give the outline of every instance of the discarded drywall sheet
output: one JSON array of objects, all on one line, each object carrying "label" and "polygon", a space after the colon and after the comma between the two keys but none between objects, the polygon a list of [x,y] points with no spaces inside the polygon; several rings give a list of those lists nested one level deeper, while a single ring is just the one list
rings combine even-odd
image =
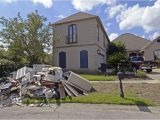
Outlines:
[{"label": "discarded drywall sheet", "polygon": [[70,74],[68,78],[68,82],[69,82],[76,86],[89,92],[91,91],[92,86],[90,82],[86,79],[82,77],[75,73],[71,72],[70,73]]},{"label": "discarded drywall sheet", "polygon": [[16,80],[17,79],[19,79],[23,77],[29,72],[33,71],[33,69],[32,68],[24,67],[22,68],[17,70]]}]

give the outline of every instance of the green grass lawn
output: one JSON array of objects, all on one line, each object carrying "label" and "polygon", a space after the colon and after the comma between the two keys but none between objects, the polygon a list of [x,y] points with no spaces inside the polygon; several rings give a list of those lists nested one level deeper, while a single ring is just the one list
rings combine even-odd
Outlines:
[{"label": "green grass lawn", "polygon": [[111,76],[105,75],[107,76],[103,75],[98,75],[84,74],[80,74],[80,75],[90,81],[112,81],[117,80],[117,77],[115,76]]},{"label": "green grass lawn", "polygon": [[[82,103],[99,104],[112,104],[129,105],[145,105],[149,106],[150,105],[154,105],[154,103],[150,100],[142,98],[136,97],[134,93],[129,92],[125,93],[125,98],[122,98],[120,97],[118,92],[114,93],[93,93],[87,96],[82,96],[78,97],[68,98],[61,100],[62,103]],[[22,101],[26,104],[31,104],[40,103],[44,101],[44,99],[39,99],[41,98],[35,99],[37,98],[33,98],[29,99],[25,99]],[[57,101],[54,99],[50,99],[51,104],[52,103],[54,103]]]}]

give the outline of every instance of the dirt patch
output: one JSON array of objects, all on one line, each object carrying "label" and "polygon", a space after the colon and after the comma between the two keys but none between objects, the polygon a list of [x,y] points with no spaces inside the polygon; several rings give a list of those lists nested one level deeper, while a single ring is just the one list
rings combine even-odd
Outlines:
[{"label": "dirt patch", "polygon": [[[128,84],[123,84],[124,90],[124,94],[126,90],[130,91],[134,91],[132,92],[136,93],[136,96],[144,98],[150,99],[157,104],[160,105],[160,84],[143,84],[145,83],[141,84],[143,83],[139,84],[132,84],[126,83]],[[96,92],[103,92],[108,93],[113,92],[119,90],[119,84],[117,83],[93,83],[94,88],[98,91]]]}]

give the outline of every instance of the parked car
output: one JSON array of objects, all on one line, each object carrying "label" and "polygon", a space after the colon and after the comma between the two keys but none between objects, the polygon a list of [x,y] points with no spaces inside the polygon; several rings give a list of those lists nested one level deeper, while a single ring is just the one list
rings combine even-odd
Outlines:
[{"label": "parked car", "polygon": [[152,61],[145,61],[143,57],[141,56],[132,56],[134,57],[130,57],[129,59],[131,63],[132,68],[134,71],[138,69],[140,69],[149,73],[153,71],[152,70],[154,66],[154,62]]}]

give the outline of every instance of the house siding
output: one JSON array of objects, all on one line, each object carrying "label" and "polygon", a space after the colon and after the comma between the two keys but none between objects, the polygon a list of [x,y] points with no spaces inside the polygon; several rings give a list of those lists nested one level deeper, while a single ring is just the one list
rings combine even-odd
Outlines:
[{"label": "house siding", "polygon": [[[95,45],[91,45],[89,46],[80,46],[72,47],[58,48],[55,54],[55,65],[58,66],[59,66],[59,53],[61,52],[65,52],[66,54],[66,69],[69,70],[77,70],[75,71],[79,70],[92,71],[96,71],[97,69],[97,59],[94,58],[98,58],[96,56],[96,52],[97,46]],[[84,50],[88,51],[88,68],[82,69],[84,68],[80,68],[80,51],[81,51]]]},{"label": "house siding", "polygon": [[94,28],[95,30],[96,20],[94,19],[90,19],[88,20],[83,20],[70,23],[62,24],[55,26],[55,34],[59,36],[58,38],[60,38],[56,41],[55,45],[56,47],[65,46],[66,46],[66,47],[71,45],[72,44],[66,44],[66,38],[68,34],[68,26],[71,24],[76,24],[77,26],[77,43],[73,44],[72,43],[73,47],[75,45],[88,44],[92,44],[94,43],[95,45],[96,41],[96,38],[93,37],[95,37],[94,33],[95,34]]},{"label": "house siding", "polygon": [[157,42],[157,39],[155,40],[148,46],[144,49],[144,56],[146,61],[154,61],[154,51],[159,50],[160,50],[160,42]]},{"label": "house siding", "polygon": [[[59,53],[61,52],[65,52],[66,54],[66,70],[80,71],[93,72],[98,72],[98,68],[102,62],[105,63],[106,63],[106,49],[108,46],[108,41],[106,37],[106,35],[105,37],[105,46],[103,45],[104,41],[103,42],[104,38],[103,36],[107,34],[105,34],[98,22],[96,18],[90,18],[92,19],[87,19],[68,23],[55,25],[54,30],[54,34],[56,37],[55,48],[56,48],[54,52],[54,66],[59,66]],[[77,26],[77,43],[67,44],[66,43],[66,37],[68,34],[68,26],[72,24],[76,24]],[[88,51],[88,68],[80,68],[80,51],[81,51],[84,50]],[[99,42],[97,39],[97,24],[99,27]],[[96,52],[99,51],[100,53]]]}]

